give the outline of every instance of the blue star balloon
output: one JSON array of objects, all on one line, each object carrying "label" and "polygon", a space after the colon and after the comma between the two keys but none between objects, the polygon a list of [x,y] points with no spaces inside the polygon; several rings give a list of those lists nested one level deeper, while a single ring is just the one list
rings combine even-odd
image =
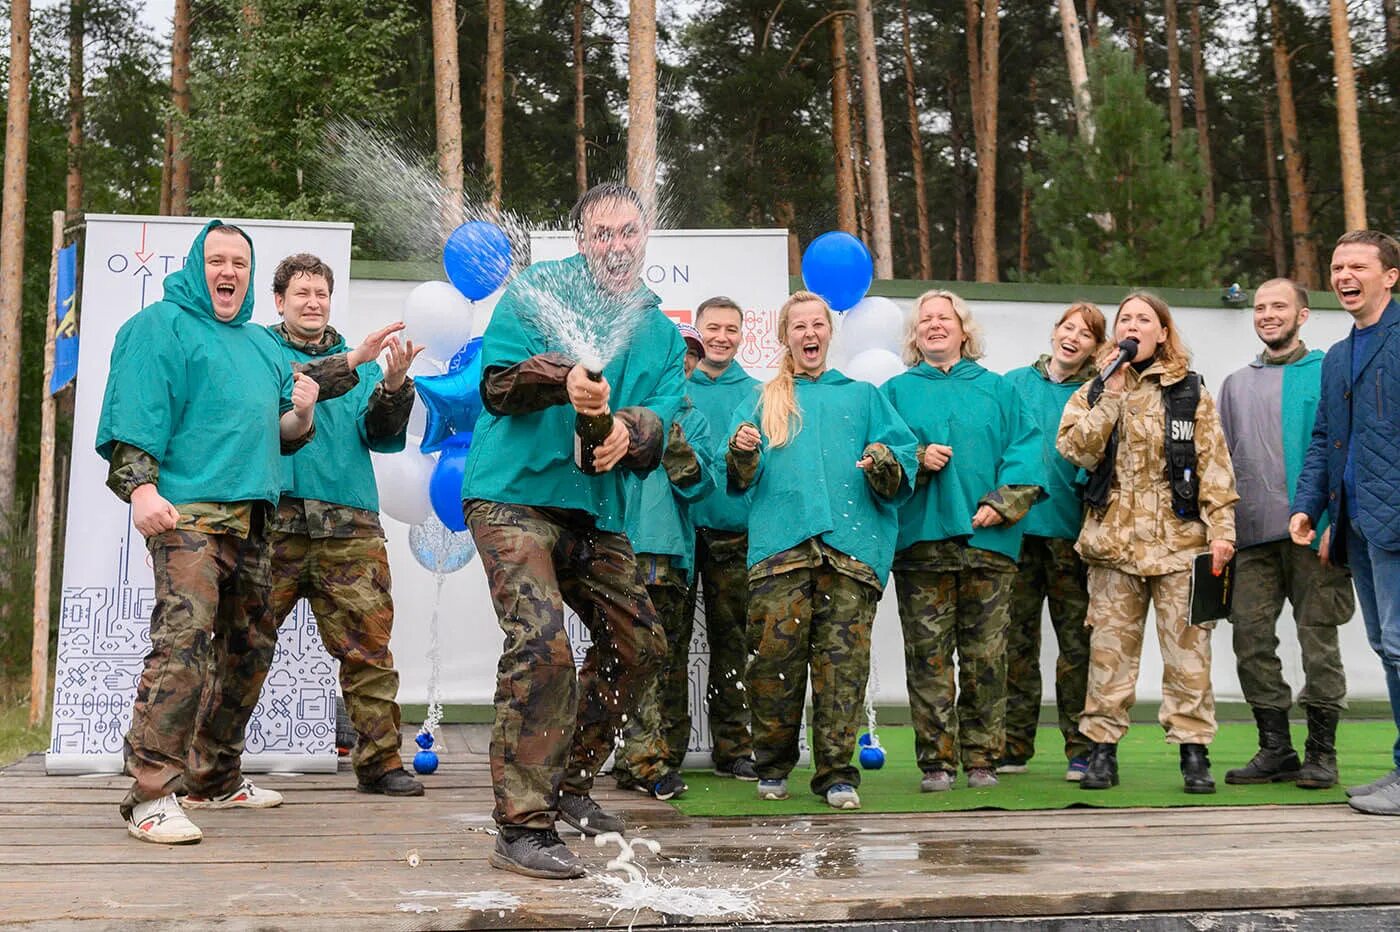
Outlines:
[{"label": "blue star balloon", "polygon": [[432,453],[442,449],[447,439],[455,434],[470,434],[484,407],[479,390],[482,374],[481,356],[482,338],[478,337],[471,340],[452,357],[450,370],[447,374],[416,377],[414,381],[418,394],[424,405],[426,413],[426,424],[420,448],[423,453]]}]

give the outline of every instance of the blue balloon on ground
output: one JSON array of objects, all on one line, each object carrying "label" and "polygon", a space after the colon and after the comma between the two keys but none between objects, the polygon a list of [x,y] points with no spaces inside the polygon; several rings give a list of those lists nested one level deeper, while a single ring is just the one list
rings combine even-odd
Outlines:
[{"label": "blue balloon on ground", "polygon": [[859,755],[859,763],[862,768],[868,770],[877,770],[883,767],[886,759],[884,749],[878,746],[866,746],[861,748]]},{"label": "blue balloon on ground", "polygon": [[450,281],[464,296],[473,301],[482,299],[493,293],[504,283],[510,272],[512,253],[509,239],[498,225],[485,221],[468,221],[451,233],[444,247],[443,258],[444,269]]},{"label": "blue balloon on ground", "polygon": [[467,530],[462,508],[462,489],[466,462],[471,443],[471,434],[459,434],[447,438],[443,445],[429,485],[429,495],[436,516],[448,530],[459,532]]},{"label": "blue balloon on ground", "polygon": [[424,750],[430,750],[434,743],[434,737],[430,732],[422,731],[416,735],[415,741],[420,748]]},{"label": "blue balloon on ground", "polygon": [[414,379],[415,389],[424,406],[426,419],[420,450],[426,454],[441,450],[450,438],[470,434],[484,408],[480,393],[482,369],[482,338],[478,337],[471,340],[453,355],[448,373],[438,375],[419,376]]},{"label": "blue balloon on ground", "polygon": [[439,759],[437,754],[430,750],[420,750],[415,755],[413,759],[413,766],[415,771],[421,775],[425,775],[433,773],[437,768],[439,764]]},{"label": "blue balloon on ground", "polygon": [[869,731],[861,734],[858,740],[858,743],[861,748],[872,746],[874,745],[874,741]]},{"label": "blue balloon on ground", "polygon": [[823,234],[812,241],[804,252],[802,260],[802,276],[806,288],[822,296],[835,311],[843,311],[852,307],[864,297],[873,279],[873,259],[868,249],[858,238],[841,231],[832,231]]}]

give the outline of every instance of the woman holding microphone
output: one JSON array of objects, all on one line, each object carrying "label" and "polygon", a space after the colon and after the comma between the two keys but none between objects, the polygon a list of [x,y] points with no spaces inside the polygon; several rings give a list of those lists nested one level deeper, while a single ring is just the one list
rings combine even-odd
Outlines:
[{"label": "woman holding microphone", "polygon": [[1090,659],[1087,695],[1078,730],[1092,743],[1082,789],[1105,789],[1118,783],[1117,744],[1129,727],[1149,602],[1154,606],[1164,668],[1159,718],[1169,742],[1180,746],[1181,769],[1187,793],[1214,793],[1207,749],[1217,731],[1210,675],[1209,627],[1188,624],[1193,557],[1209,549],[1215,574],[1222,572],[1234,554],[1234,503],[1238,500],[1230,458],[1215,405],[1198,376],[1188,370],[1189,358],[1167,304],[1153,294],[1135,291],[1121,302],[1114,323],[1115,346],[1099,356],[1100,369],[1108,374],[1079,389],[1068,402],[1059,428],[1057,448],[1067,460],[1091,472],[1085,497],[1088,508],[1076,548],[1088,567]]}]

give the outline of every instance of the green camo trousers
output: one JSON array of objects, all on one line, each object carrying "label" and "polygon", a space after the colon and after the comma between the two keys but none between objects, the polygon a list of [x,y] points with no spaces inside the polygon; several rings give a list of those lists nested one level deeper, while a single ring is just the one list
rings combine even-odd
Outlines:
[{"label": "green camo trousers", "polygon": [[1074,551],[1074,541],[1027,535],[1023,540],[1021,556],[1011,594],[1007,646],[1006,760],[1029,760],[1033,757],[1041,707],[1042,687],[1040,662],[1043,605],[1048,599],[1051,622],[1058,646],[1055,674],[1055,691],[1059,725],[1063,738],[1066,758],[1088,755],[1089,743],[1078,731],[1078,719],[1083,710],[1089,664],[1089,631],[1085,624],[1088,596],[1085,566]]},{"label": "green camo trousers", "polygon": [[[665,637],[648,596],[632,549],[624,534],[600,532],[586,513],[475,500],[465,503],[465,515],[482,561],[505,640],[499,662],[490,758],[496,806],[493,815],[499,824],[546,828],[553,826],[559,790],[587,793],[626,712],[634,708],[639,687],[655,676],[665,653]],[[594,639],[577,674],[565,622],[564,604],[566,599],[589,629]]]},{"label": "green camo trousers", "polygon": [[[711,756],[717,768],[725,769],[734,762],[752,757],[749,700],[744,684],[754,634],[750,629],[748,604],[747,535],[727,533],[705,529],[697,535],[696,555],[699,585],[703,587],[706,637],[710,652],[706,697],[712,744]],[[693,586],[687,619],[694,616],[694,590]],[[688,644],[690,631],[687,625],[686,636]]]},{"label": "green camo trousers", "polygon": [[686,634],[687,582],[684,574],[673,566],[668,557],[642,554],[637,558],[648,581],[646,588],[658,618],[665,632],[668,648],[665,660],[655,679],[640,688],[635,710],[628,718],[623,729],[623,742],[616,752],[614,774],[624,781],[629,778],[645,785],[654,784],[666,771],[681,768],[690,739],[689,638]]},{"label": "green camo trousers", "polygon": [[166,531],[147,540],[154,572],[155,597],[150,626],[151,647],[138,682],[131,723],[124,745],[125,771],[135,782],[120,805],[125,817],[135,805],[173,792],[181,778],[187,791],[206,796],[222,795],[236,789],[242,779],[240,764],[246,727],[258,699],[275,650],[277,624],[270,610],[270,560],[262,511],[256,509],[248,538],[181,530]]},{"label": "green camo trousers", "polygon": [[400,752],[400,709],[397,700],[399,678],[389,646],[394,617],[389,567],[383,537],[323,538],[272,532],[272,612],[280,626],[300,598],[308,599],[326,649],[340,662],[339,680],[349,716],[359,738],[351,756],[354,770],[360,782],[371,782],[387,771],[402,767]]},{"label": "green camo trousers", "polygon": [[819,796],[836,783],[860,784],[860,773],[851,763],[859,725],[864,719],[865,693],[870,664],[871,628],[879,591],[822,563],[752,580],[749,598],[750,622],[759,634],[756,652],[749,664],[748,677],[755,767],[761,779],[785,779],[797,762],[804,701],[810,667],[813,703],[813,759],[815,772],[810,787]]}]

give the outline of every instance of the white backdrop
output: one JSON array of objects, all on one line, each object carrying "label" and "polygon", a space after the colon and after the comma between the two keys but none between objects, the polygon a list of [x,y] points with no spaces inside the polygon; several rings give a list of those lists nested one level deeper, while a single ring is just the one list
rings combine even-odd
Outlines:
[{"label": "white backdrop", "polygon": [[[118,327],[144,306],[161,298],[164,275],[181,267],[203,219],[88,215],[83,261],[82,336],[74,428],[63,589],[50,748],[45,758],[48,772],[118,771],[137,681],[149,646],[149,623],[153,597],[152,572],[143,539],[131,524],[130,509],[104,486],[108,466],[93,449],[111,352]],[[335,665],[322,646],[312,616],[303,601],[281,629],[277,653],[247,735],[247,770],[334,770]],[[270,278],[281,256],[309,250],[324,258],[341,281],[349,281],[351,225],[237,220],[255,242],[254,319],[265,324],[276,321]],[[340,290],[332,300],[333,317],[347,305],[347,289]]]}]

